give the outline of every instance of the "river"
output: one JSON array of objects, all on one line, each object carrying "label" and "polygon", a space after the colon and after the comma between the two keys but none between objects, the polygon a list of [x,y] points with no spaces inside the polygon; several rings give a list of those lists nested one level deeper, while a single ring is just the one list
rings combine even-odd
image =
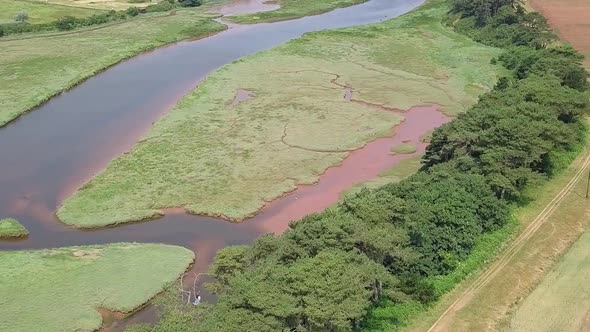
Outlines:
[{"label": "river", "polygon": [[[382,146],[411,140],[422,152],[425,146],[417,141],[419,136],[448,120],[433,108],[417,109],[403,115],[407,118],[395,131],[392,141],[376,140],[363,149],[351,153],[342,166],[329,169],[316,186],[305,186],[267,206],[258,216],[239,224],[213,218],[188,215],[181,211],[171,211],[158,220],[94,230],[80,230],[62,225],[54,215],[57,206],[97,172],[105,168],[109,161],[129,150],[156,121],[213,70],[240,58],[276,46],[307,32],[373,23],[399,16],[420,5],[424,0],[371,0],[366,3],[300,19],[282,22],[241,26],[230,25],[230,29],[201,40],[180,42],[140,55],[116,65],[58,96],[0,129],[0,217],[13,217],[22,222],[32,233],[26,239],[15,241],[0,241],[0,250],[18,250],[119,242],[154,242],[186,246],[197,253],[196,271],[204,271],[217,250],[225,246],[250,243],[262,233],[283,231],[290,220],[324,208],[338,198],[338,194],[352,184],[375,176],[379,171],[375,165],[385,169],[409,156],[391,156]],[[363,176],[352,178],[345,173],[347,162],[349,169],[362,169]],[[317,198],[327,196],[322,204],[312,204]]]}]

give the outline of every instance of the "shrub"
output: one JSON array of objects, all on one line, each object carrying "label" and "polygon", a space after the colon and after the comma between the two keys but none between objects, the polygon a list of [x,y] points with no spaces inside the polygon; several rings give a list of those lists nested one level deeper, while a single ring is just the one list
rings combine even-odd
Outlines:
[{"label": "shrub", "polygon": [[136,7],[130,7],[125,11],[127,15],[133,17],[139,15],[140,12],[138,8]]},{"label": "shrub", "polygon": [[25,23],[27,22],[29,17],[27,12],[25,11],[20,11],[16,14],[15,19],[15,21],[18,23]]},{"label": "shrub", "polygon": [[59,19],[54,23],[57,29],[63,31],[67,30],[71,30],[75,28],[78,22],[76,18],[71,16],[66,16]]},{"label": "shrub", "polygon": [[145,12],[164,12],[169,11],[175,8],[175,5],[174,5],[167,1],[165,1],[145,7]]},{"label": "shrub", "polygon": [[202,1],[200,0],[180,0],[180,3],[182,7],[197,7],[202,5]]}]

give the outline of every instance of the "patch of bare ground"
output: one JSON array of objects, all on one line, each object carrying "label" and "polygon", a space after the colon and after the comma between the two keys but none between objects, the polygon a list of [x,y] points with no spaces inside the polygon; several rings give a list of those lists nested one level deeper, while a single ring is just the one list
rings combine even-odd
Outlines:
[{"label": "patch of bare ground", "polygon": [[542,13],[548,20],[550,24],[562,38],[570,43],[587,57],[585,61],[586,68],[590,70],[590,1],[586,0],[529,0],[529,4],[536,10]]},{"label": "patch of bare ground", "polygon": [[576,241],[586,228],[590,206],[585,196],[590,158],[590,151],[585,151],[566,172],[553,179],[537,190],[540,194],[537,200],[517,211],[516,216],[520,223],[522,229],[514,240],[508,243],[502,252],[488,268],[474,275],[463,282],[453,291],[447,294],[420,322],[416,322],[407,330],[414,331],[494,331],[506,329],[511,314],[539,283],[549,269],[562,254]]}]

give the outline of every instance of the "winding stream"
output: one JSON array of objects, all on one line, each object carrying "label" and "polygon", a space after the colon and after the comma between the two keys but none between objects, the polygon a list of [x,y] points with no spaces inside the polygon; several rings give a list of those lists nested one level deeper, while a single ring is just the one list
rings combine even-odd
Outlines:
[{"label": "winding stream", "polygon": [[[219,219],[188,215],[181,211],[172,210],[159,220],[125,225],[97,230],[80,230],[64,226],[54,216],[55,207],[113,159],[131,148],[156,120],[169,110],[181,97],[189,92],[210,72],[237,59],[281,44],[306,32],[372,23],[396,17],[420,5],[424,0],[371,0],[363,4],[336,10],[325,14],[278,23],[237,26],[205,39],[181,42],[144,54],[123,62],[93,77],[71,90],[53,98],[33,112],[28,113],[0,130],[0,217],[15,217],[28,228],[31,234],[27,239],[16,241],[0,241],[0,250],[32,249],[117,242],[155,242],[186,246],[197,253],[196,271],[204,271],[217,250],[225,246],[248,243],[263,233],[285,231],[289,221],[323,209],[336,201],[341,191],[358,182],[368,180],[410,155],[390,155],[387,150],[394,144],[409,141],[418,147],[418,153],[425,149],[418,137],[449,120],[433,107],[415,108],[403,114],[406,120],[396,128],[394,137],[375,140],[362,149],[352,152],[342,165],[328,169],[317,185],[303,186],[292,193],[267,205],[258,216],[237,225]],[[352,93],[343,89],[343,96]]]}]

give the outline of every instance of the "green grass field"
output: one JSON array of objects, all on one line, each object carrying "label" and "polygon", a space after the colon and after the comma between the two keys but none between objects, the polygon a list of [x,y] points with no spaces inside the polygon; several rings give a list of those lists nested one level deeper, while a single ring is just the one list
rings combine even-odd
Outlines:
[{"label": "green grass field", "polygon": [[176,15],[161,13],[154,15],[146,15],[121,23],[95,30],[86,30],[57,34],[53,33],[49,36],[41,35],[37,38],[21,39],[0,39],[0,47],[3,51],[0,55],[0,76],[3,82],[0,86],[0,127],[55,95],[69,88],[109,66],[147,50],[183,39],[204,35],[223,30],[224,26],[203,15],[204,9],[191,9],[189,10],[177,10]]},{"label": "green grass field", "polygon": [[8,218],[6,219],[0,219],[0,239],[5,238],[15,238],[27,236],[29,234],[28,230],[15,219]]},{"label": "green grass field", "polygon": [[14,23],[16,14],[21,11],[27,12],[29,18],[28,22],[33,24],[46,23],[52,22],[64,16],[85,17],[103,12],[103,11],[85,8],[66,6],[31,0],[0,0],[0,23]]},{"label": "green grass field", "polygon": [[[65,202],[57,214],[63,222],[80,227],[96,227],[154,217],[165,207],[184,207],[192,213],[220,216],[236,220],[255,214],[264,203],[294,189],[297,184],[314,182],[325,169],[340,162],[350,149],[358,148],[375,137],[386,135],[401,118],[393,113],[344,100],[345,86],[353,88],[355,100],[402,109],[429,103],[438,103],[447,114],[458,114],[475,102],[479,93],[491,88],[496,79],[496,68],[488,64],[498,50],[479,45],[441,25],[441,20],[447,10],[442,1],[432,1],[429,5],[401,18],[374,25],[310,34],[279,47],[238,61],[215,72],[193,92],[187,96],[166,116],[130,152],[114,160],[106,169]],[[254,97],[233,107],[229,107],[239,88],[254,92]]]},{"label": "green grass field", "polygon": [[561,331],[565,332],[586,331],[590,330],[590,284],[587,279],[590,274],[590,232],[586,232],[580,238],[562,258],[560,262],[545,276],[541,284],[529,295],[516,312],[510,324],[509,331],[530,331],[538,332],[549,331]]},{"label": "green grass field", "polygon": [[317,15],[338,8],[345,7],[365,2],[368,0],[324,0],[320,1],[316,0],[277,0],[276,2],[280,5],[279,9],[271,11],[244,15],[239,15],[228,18],[230,20],[237,23],[248,24],[266,22],[274,22],[299,18],[310,15]]},{"label": "green grass field", "polygon": [[140,306],[177,279],[193,261],[194,256],[192,252],[181,247],[153,244],[112,244],[106,245],[27,251],[0,252],[0,274],[2,278],[0,285],[0,330],[25,332],[94,331],[100,327],[102,319],[97,309],[105,308],[112,311],[129,312]]}]

